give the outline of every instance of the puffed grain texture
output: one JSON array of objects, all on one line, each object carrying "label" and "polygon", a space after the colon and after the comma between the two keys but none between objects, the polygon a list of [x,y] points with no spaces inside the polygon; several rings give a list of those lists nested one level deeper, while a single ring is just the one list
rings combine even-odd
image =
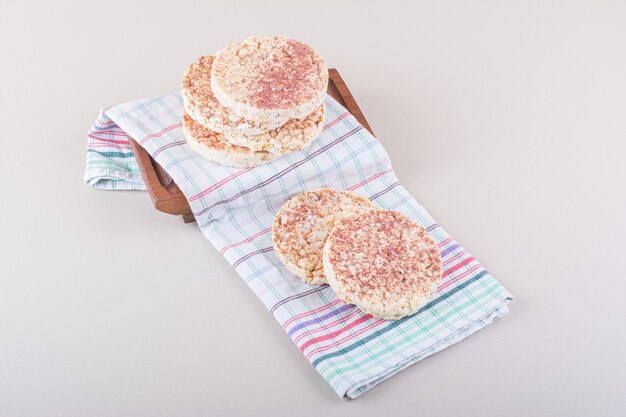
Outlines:
[{"label": "puffed grain texture", "polygon": [[211,72],[214,56],[201,56],[186,69],[182,81],[182,93],[184,108],[187,113],[201,125],[215,132],[222,133],[230,136],[257,135],[272,131],[287,122],[288,118],[275,118],[262,123],[245,119],[239,116],[220,104],[213,94],[211,87]]},{"label": "puffed grain texture", "polygon": [[322,253],[325,242],[335,223],[344,216],[351,215],[360,211],[373,209],[374,205],[369,199],[353,192],[335,190],[328,188],[320,188],[295,195],[282,206],[276,215],[272,229],[272,239],[275,251],[278,257],[288,270],[308,283],[314,285],[320,285],[327,282],[323,272]]},{"label": "puffed grain texture", "polygon": [[258,166],[277,158],[280,156],[264,151],[252,151],[247,148],[234,145],[224,139],[224,135],[212,131],[202,126],[185,113],[183,116],[183,130],[189,147],[197,154],[207,159],[223,165],[242,168]]},{"label": "puffed grain texture", "polygon": [[326,63],[314,49],[299,41],[278,36],[252,36],[241,42],[233,42],[218,52],[213,63],[211,78],[212,91],[220,103],[245,119],[263,122],[276,119],[300,119],[312,112],[322,104],[328,83],[328,71]]},{"label": "puffed grain texture", "polygon": [[224,132],[225,138],[230,142],[236,145],[243,146],[256,151],[267,151],[278,154],[285,154],[301,150],[314,141],[322,132],[325,118],[325,105],[323,104],[312,113],[301,119],[294,119],[290,120],[282,126],[269,132],[257,135],[250,136],[231,132],[228,133]]},{"label": "puffed grain texture", "polygon": [[330,286],[342,301],[355,305],[364,312],[376,317],[395,320],[414,313],[431,300],[436,291],[442,275],[442,266],[440,252],[434,240],[425,229],[399,212],[384,210],[374,210],[344,218],[336,223],[326,242],[323,252],[324,271]]}]

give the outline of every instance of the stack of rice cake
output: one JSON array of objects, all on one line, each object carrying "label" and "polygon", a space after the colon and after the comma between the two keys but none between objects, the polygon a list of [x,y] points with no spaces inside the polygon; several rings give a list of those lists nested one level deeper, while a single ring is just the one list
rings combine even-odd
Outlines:
[{"label": "stack of rice cake", "polygon": [[184,103],[183,128],[188,144],[193,151],[208,159],[224,165],[239,167],[252,167],[271,161],[285,154],[303,149],[318,137],[323,127],[325,116],[324,98],[328,82],[328,71],[326,63],[313,48],[299,41],[277,36],[252,36],[241,42],[234,42],[217,52],[215,56],[202,56],[188,67],[182,81],[182,91]]},{"label": "stack of rice cake", "polygon": [[436,292],[442,276],[442,263],[438,246],[426,230],[399,212],[378,208],[367,198],[353,192],[322,188],[297,194],[287,201],[276,214],[272,229],[272,240],[276,255],[289,271],[309,284],[316,285],[328,284],[342,301],[355,305],[365,313],[391,320],[396,320],[416,312],[430,300]]}]

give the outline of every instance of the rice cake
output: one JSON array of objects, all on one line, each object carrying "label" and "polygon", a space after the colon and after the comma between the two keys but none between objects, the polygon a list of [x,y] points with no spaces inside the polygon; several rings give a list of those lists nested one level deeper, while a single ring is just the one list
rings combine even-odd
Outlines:
[{"label": "rice cake", "polygon": [[344,302],[354,304],[364,312],[377,317],[395,320],[414,313],[429,301],[436,291],[442,275],[442,266],[440,252],[435,242],[425,229],[399,212],[386,210],[373,210],[353,216],[346,217],[336,223],[326,242],[323,252],[323,260],[324,270],[330,286]]},{"label": "rice cake", "polygon": [[335,223],[344,216],[375,208],[373,203],[367,198],[355,193],[346,191],[340,191],[328,188],[320,188],[295,195],[282,206],[276,215],[272,229],[272,239],[275,251],[278,257],[288,270],[309,284],[320,285],[327,282],[323,272],[322,253],[325,242]]},{"label": "rice cake", "polygon": [[225,139],[223,134],[211,131],[197,123],[189,114],[183,113],[183,130],[189,147],[196,153],[212,161],[228,166],[244,168],[257,166],[268,162],[280,156],[264,151],[253,151],[247,148],[231,144]]},{"label": "rice cake", "polygon": [[269,121],[279,119],[285,122],[290,119],[301,119],[312,112],[322,104],[328,83],[328,71],[326,63],[314,49],[299,41],[278,36],[252,36],[241,42],[235,42],[218,51],[212,66],[211,83],[213,93],[220,103],[242,118],[265,123]]},{"label": "rice cake", "polygon": [[246,135],[257,135],[269,132],[283,125],[288,119],[278,119],[268,120],[262,123],[244,119],[220,104],[213,94],[211,87],[211,70],[214,60],[214,56],[201,56],[193,63],[189,65],[182,79],[182,94],[185,111],[201,125],[213,131],[235,137]]},{"label": "rice cake", "polygon": [[259,151],[263,150],[279,154],[283,154],[301,150],[316,139],[320,134],[323,128],[325,117],[325,105],[323,104],[303,119],[292,119],[280,127],[269,132],[257,135],[249,136],[239,133],[230,132],[228,133],[224,132],[225,138],[230,142],[237,145],[246,147],[252,150]]}]

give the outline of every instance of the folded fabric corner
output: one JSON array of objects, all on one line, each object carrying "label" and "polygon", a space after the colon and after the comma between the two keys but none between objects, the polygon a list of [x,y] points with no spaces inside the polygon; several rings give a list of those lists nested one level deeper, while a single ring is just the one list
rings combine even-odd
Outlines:
[{"label": "folded fabric corner", "polygon": [[125,132],[105,115],[107,108],[101,110],[99,116],[87,134],[86,167],[84,177],[85,183],[95,188],[105,190],[146,190],[146,187],[131,149]]}]

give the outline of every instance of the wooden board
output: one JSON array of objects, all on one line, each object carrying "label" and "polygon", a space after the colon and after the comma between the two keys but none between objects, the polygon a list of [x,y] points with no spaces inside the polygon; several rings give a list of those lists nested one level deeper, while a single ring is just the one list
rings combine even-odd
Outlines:
[{"label": "wooden board", "polygon": [[[130,145],[155,208],[160,211],[174,215],[180,215],[185,223],[190,223],[196,221],[185,197],[173,180],[157,162],[132,138],[128,137]],[[336,69],[329,69],[329,79],[328,94],[340,103],[367,129],[373,134],[372,130],[344,81]]]}]

